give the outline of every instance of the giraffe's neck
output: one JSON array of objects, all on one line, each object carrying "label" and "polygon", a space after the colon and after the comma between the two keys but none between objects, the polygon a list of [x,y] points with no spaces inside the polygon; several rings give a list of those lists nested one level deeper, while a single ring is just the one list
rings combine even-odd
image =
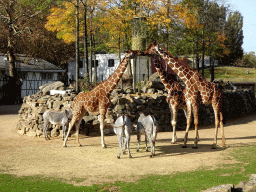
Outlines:
[{"label": "giraffe's neck", "polygon": [[128,54],[127,53],[118,67],[115,71],[104,83],[104,85],[106,92],[111,93],[121,78],[124,72],[125,71],[128,64],[129,60]]},{"label": "giraffe's neck", "polygon": [[164,76],[161,70],[162,69],[156,68],[157,71],[159,75],[162,82],[167,90],[168,90],[169,86],[168,88],[169,83],[167,78],[165,77],[167,76]]},{"label": "giraffe's neck", "polygon": [[[159,75],[162,82],[167,90],[170,89],[170,85],[174,82],[174,77],[171,77],[171,75],[168,79],[168,74],[162,67],[160,63],[155,63],[156,71],[157,69],[158,75]],[[156,62],[158,62],[157,60]]]},{"label": "giraffe's neck", "polygon": [[165,61],[172,69],[174,72],[175,73],[183,80],[185,84],[187,84],[188,78],[187,79],[187,74],[190,70],[190,69],[182,65],[179,60],[170,55],[164,48],[160,49],[162,50],[160,51],[157,46],[156,49],[157,51],[160,55]]}]

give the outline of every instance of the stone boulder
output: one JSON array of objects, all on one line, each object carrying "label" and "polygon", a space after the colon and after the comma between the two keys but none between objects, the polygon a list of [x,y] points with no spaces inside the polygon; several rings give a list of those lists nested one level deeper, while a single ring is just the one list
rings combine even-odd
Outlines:
[{"label": "stone boulder", "polygon": [[59,81],[51,83],[48,83],[39,87],[41,93],[42,91],[43,95],[48,95],[50,94],[50,90],[65,90],[65,87],[63,82]]}]

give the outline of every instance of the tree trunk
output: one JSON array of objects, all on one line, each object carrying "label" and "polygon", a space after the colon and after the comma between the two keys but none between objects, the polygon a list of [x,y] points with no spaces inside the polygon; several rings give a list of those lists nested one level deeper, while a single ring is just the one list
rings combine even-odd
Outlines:
[{"label": "tree trunk", "polygon": [[198,41],[196,44],[197,46],[197,47],[196,51],[197,49],[196,54],[196,69],[199,73],[199,60],[198,47]]},{"label": "tree trunk", "polygon": [[15,79],[17,79],[17,73],[15,65],[15,61],[16,59],[14,54],[14,50],[10,39],[8,38],[7,55],[9,63],[9,75]]},{"label": "tree trunk", "polygon": [[93,54],[92,49],[93,45],[92,40],[92,34],[90,34],[90,48],[91,46],[90,53],[90,72],[89,70],[90,76],[90,82],[92,82],[92,73],[93,59]]},{"label": "tree trunk", "polygon": [[75,42],[76,46],[75,44],[76,50],[76,82],[75,89],[77,93],[79,90],[78,84],[79,74],[79,62],[80,58],[79,53],[79,0],[76,0],[76,44]]},{"label": "tree trunk", "polygon": [[149,70],[150,60],[148,56],[146,61],[147,65],[147,81],[149,81]]},{"label": "tree trunk", "polygon": [[[120,37],[119,35],[118,44],[118,52],[119,62],[121,65],[121,42]],[[123,80],[122,76],[120,80],[121,88],[123,91]]]},{"label": "tree trunk", "polygon": [[196,69],[199,73],[199,61],[200,63],[199,57],[197,52],[196,55]]},{"label": "tree trunk", "polygon": [[204,78],[204,59],[205,49],[205,45],[203,40],[203,46],[202,59],[202,75]]},{"label": "tree trunk", "polygon": [[84,7],[84,59],[85,65],[84,63],[85,72],[84,77],[88,83],[89,80],[88,65],[88,47],[87,38],[88,40],[87,33],[87,0],[85,0]]},{"label": "tree trunk", "polygon": [[14,7],[13,9],[14,4],[10,4],[9,9],[6,10],[6,12],[8,19],[8,26],[7,47],[7,56],[9,63],[9,74],[12,78],[16,80],[17,78],[17,74],[15,65],[15,61],[16,59],[14,53],[13,40],[14,36],[13,25],[13,19],[12,15],[14,12]]},{"label": "tree trunk", "polygon": [[93,35],[93,48],[94,62],[93,61],[94,65],[94,83],[96,86],[97,82],[97,65],[96,58],[95,43],[95,39]]},{"label": "tree trunk", "polygon": [[210,81],[213,82],[214,80],[214,63],[212,62],[213,60],[211,56],[210,59],[210,74],[211,72],[210,77]]}]

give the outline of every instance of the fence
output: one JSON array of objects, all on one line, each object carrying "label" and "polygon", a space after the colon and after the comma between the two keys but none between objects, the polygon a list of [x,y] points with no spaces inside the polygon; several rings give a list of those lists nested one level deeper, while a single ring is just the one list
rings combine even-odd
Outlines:
[{"label": "fence", "polygon": [[67,84],[67,80],[66,75],[59,75],[56,73],[42,73],[32,72],[30,73],[20,73],[17,82],[13,84],[10,83],[10,77],[5,75],[2,75],[0,79],[0,104],[16,104],[21,103],[22,99],[23,98],[28,95],[32,95],[38,92],[39,91],[39,87],[47,83],[59,81],[62,81],[66,86]]}]

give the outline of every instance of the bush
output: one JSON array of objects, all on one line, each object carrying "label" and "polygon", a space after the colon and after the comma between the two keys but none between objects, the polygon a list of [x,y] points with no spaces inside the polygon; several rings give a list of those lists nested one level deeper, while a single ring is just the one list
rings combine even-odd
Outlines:
[{"label": "bush", "polygon": [[239,66],[248,67],[255,68],[256,66],[256,56],[254,54],[250,53],[245,53],[247,54],[244,54],[242,59],[239,59],[234,62],[234,66]]}]

